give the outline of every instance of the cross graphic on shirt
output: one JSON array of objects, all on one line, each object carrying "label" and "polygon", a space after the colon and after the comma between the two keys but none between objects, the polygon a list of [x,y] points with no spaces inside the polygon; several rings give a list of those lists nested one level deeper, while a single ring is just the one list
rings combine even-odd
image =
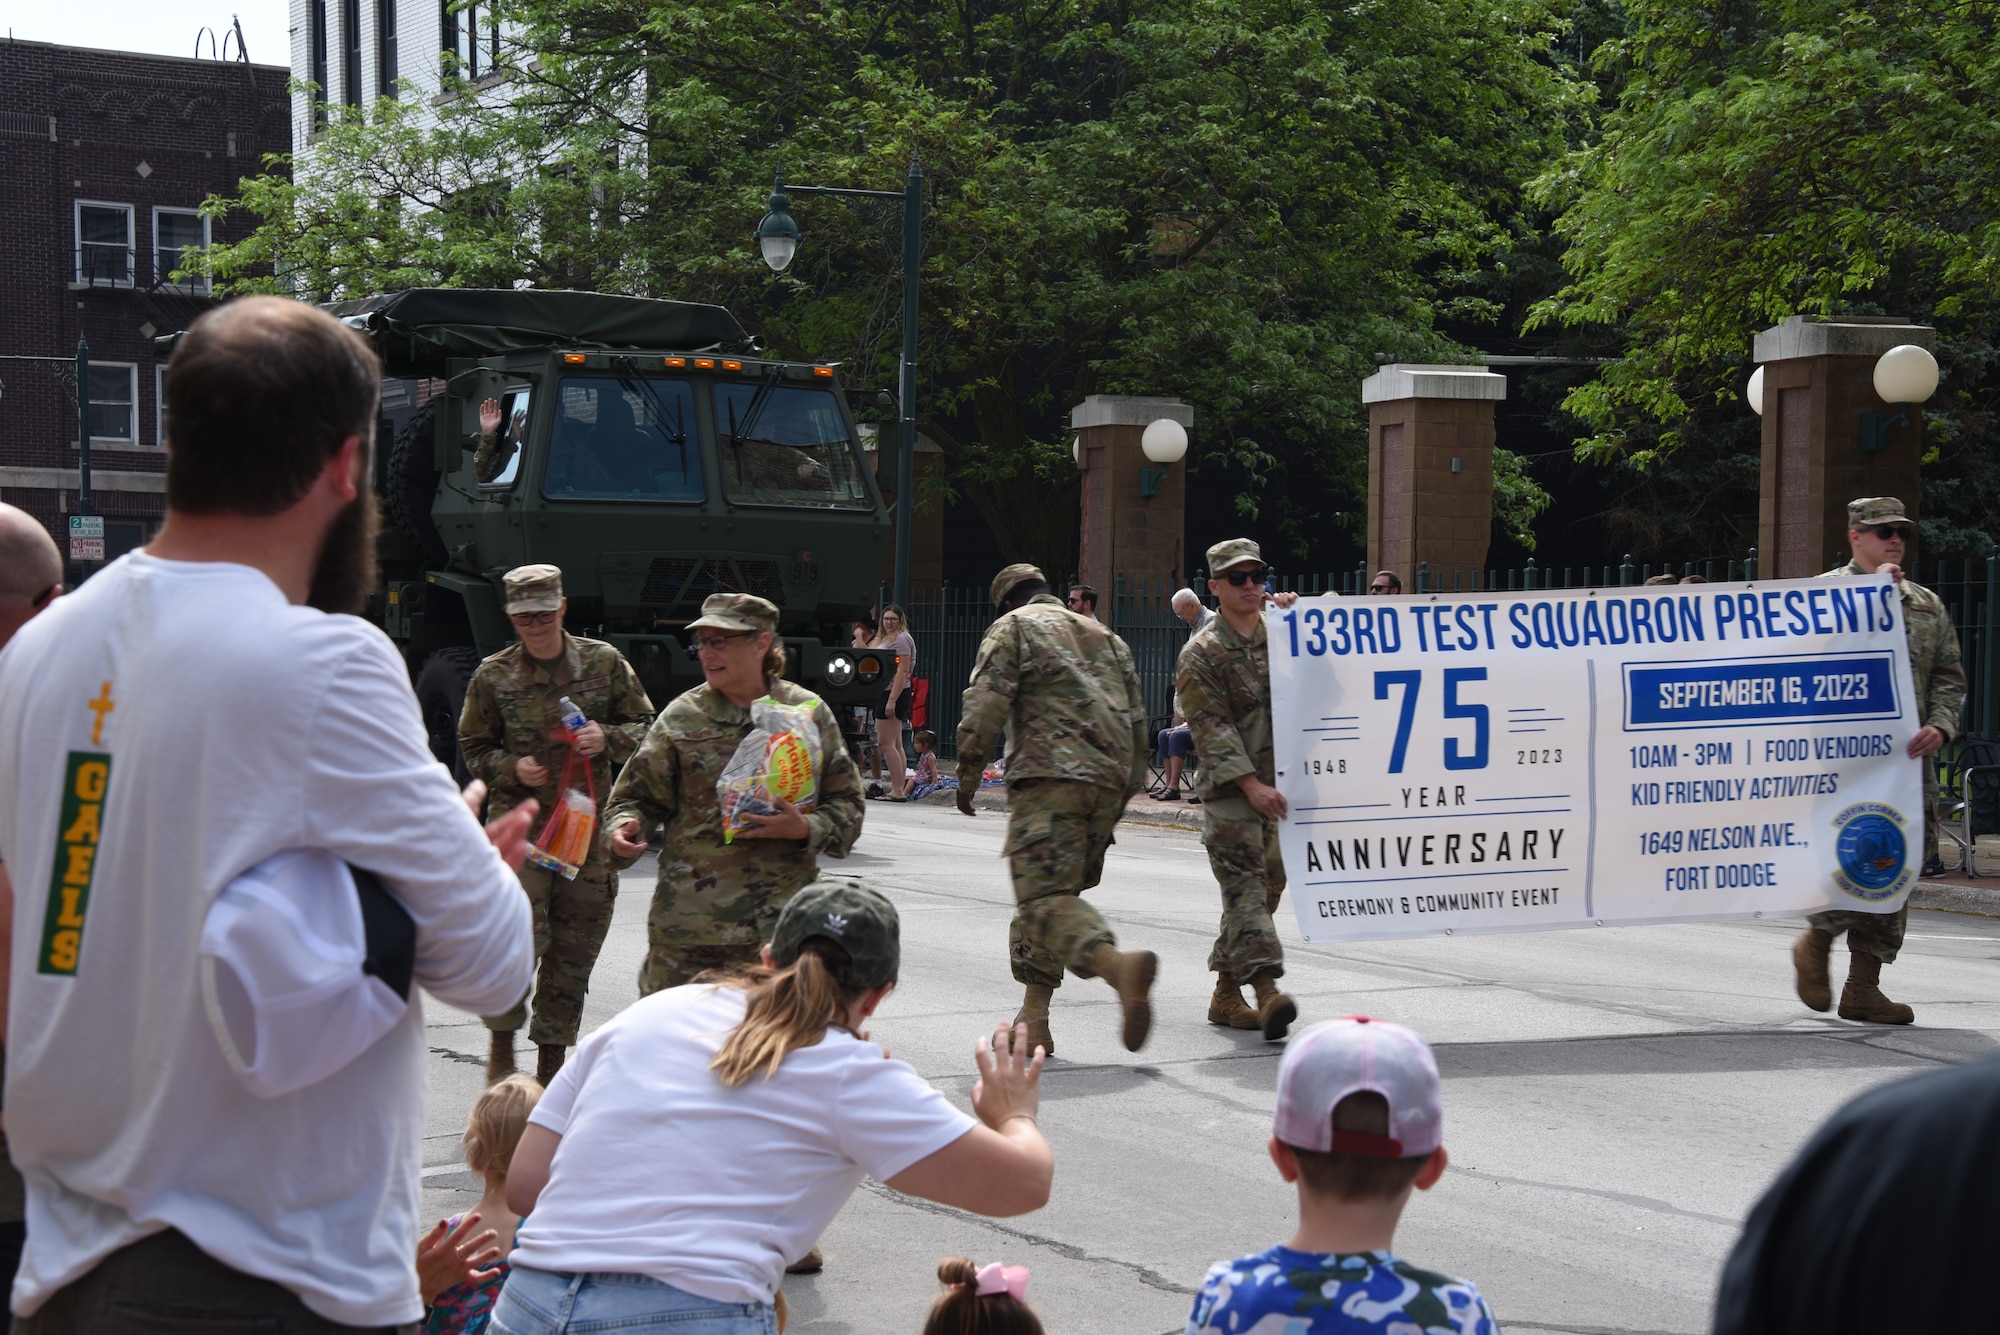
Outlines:
[{"label": "cross graphic on shirt", "polygon": [[117,707],[111,697],[111,682],[103,681],[98,698],[86,702],[86,707],[95,714],[91,742],[93,746],[101,745],[101,734],[106,716]]}]

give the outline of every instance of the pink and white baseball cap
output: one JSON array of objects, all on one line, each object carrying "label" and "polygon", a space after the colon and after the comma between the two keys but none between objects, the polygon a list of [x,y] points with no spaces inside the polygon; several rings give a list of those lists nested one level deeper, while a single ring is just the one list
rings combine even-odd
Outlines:
[{"label": "pink and white baseball cap", "polygon": [[[1441,1144],[1442,1120],[1440,1081],[1432,1050],[1416,1033],[1400,1025],[1353,1015],[1314,1024],[1291,1036],[1280,1064],[1273,1128],[1276,1138],[1296,1148],[1321,1152],[1335,1150],[1382,1158],[1430,1156]],[[1376,1136],[1333,1129],[1333,1109],[1343,1098],[1360,1090],[1380,1093],[1389,1105],[1389,1136]]]}]

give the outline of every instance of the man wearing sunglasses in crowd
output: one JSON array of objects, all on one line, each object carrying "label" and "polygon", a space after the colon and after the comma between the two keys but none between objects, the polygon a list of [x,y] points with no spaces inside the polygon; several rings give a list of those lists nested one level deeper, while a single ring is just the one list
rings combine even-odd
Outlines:
[{"label": "man wearing sunglasses in crowd", "polygon": [[[1199,764],[1196,789],[1203,802],[1203,839],[1223,900],[1221,931],[1210,954],[1208,967],[1219,976],[1207,1011],[1210,1023],[1241,1029],[1260,1029],[1266,1039],[1282,1038],[1298,1012],[1294,1000],[1276,987],[1283,972],[1283,950],[1273,919],[1286,883],[1278,842],[1278,822],[1288,814],[1286,800],[1275,787],[1269,659],[1263,611],[1267,601],[1288,608],[1298,594],[1269,592],[1269,570],[1255,541],[1234,538],[1214,545],[1207,553],[1210,592],[1218,598],[1218,616],[1185,644],[1178,661],[1176,690],[1193,736]],[[1257,1005],[1246,1007],[1240,990],[1251,985]]]},{"label": "man wearing sunglasses in crowd", "polygon": [[[538,967],[530,1038],[538,1047],[537,1078],[546,1086],[577,1039],[589,978],[610,925],[618,880],[608,852],[602,811],[611,789],[611,763],[626,761],[645,739],[654,708],[628,661],[609,644],[568,634],[562,623],[566,605],[559,567],[538,563],[516,568],[503,577],[505,607],[518,641],[480,663],[468,686],[458,732],[467,769],[489,785],[490,820],[533,797],[545,816],[558,810],[565,764],[572,749],[590,767],[599,816],[588,859],[572,880],[528,861],[517,872],[531,905]],[[486,1081],[490,1084],[515,1070],[515,1034],[528,1019],[526,995],[510,1012],[483,1020],[491,1032]],[[561,701],[567,697],[588,721],[572,736],[563,724]],[[586,786],[580,769],[570,786]]]},{"label": "man wearing sunglasses in crowd", "polygon": [[43,525],[29,513],[11,505],[0,502],[0,649],[4,647],[16,631],[62,593],[62,559],[56,544]]},{"label": "man wearing sunglasses in crowd", "polygon": [[[1923,765],[1924,831],[1923,858],[1935,862],[1935,809],[1938,793],[1933,756],[1957,734],[1960,708],[1968,690],[1959,645],[1947,608],[1936,593],[1904,576],[1903,567],[1914,525],[1897,497],[1855,499],[1848,506],[1851,560],[1821,578],[1887,573],[1898,584],[1920,727],[1906,747],[1906,757]],[[1880,969],[1899,954],[1907,921],[1907,906],[1888,915],[1836,910],[1809,916],[1809,930],[1794,943],[1797,994],[1808,1007],[1821,1013],[1831,1008],[1830,952],[1834,936],[1846,933],[1851,961],[1837,1011],[1841,1018],[1887,1024],[1912,1024],[1913,1008],[1886,998],[1879,988]]]}]

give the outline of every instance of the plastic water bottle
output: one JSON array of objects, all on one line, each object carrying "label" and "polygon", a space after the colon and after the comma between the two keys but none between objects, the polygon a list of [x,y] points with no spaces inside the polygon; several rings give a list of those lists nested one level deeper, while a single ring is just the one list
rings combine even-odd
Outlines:
[{"label": "plastic water bottle", "polygon": [[560,720],[564,728],[573,735],[586,726],[587,720],[580,708],[568,697],[562,697],[559,701]]}]

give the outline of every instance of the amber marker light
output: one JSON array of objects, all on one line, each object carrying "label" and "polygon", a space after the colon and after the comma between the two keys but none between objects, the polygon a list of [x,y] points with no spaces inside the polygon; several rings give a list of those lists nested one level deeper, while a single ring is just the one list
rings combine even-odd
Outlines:
[{"label": "amber marker light", "polygon": [[732,360],[726,360],[722,362],[722,368],[727,371],[741,371],[743,368],[743,362]]},{"label": "amber marker light", "polygon": [[662,362],[666,368],[685,368],[688,360],[684,357],[665,357]]},{"label": "amber marker light", "polygon": [[832,378],[834,374],[832,367],[815,367],[812,372],[816,377],[825,378]]},{"label": "amber marker light", "polygon": [[585,363],[586,359],[585,355],[580,353],[566,353],[563,357],[564,363],[574,365],[580,365]]},{"label": "amber marker light", "polygon": [[716,365],[713,359],[699,358],[694,361],[695,369],[714,370]]}]

